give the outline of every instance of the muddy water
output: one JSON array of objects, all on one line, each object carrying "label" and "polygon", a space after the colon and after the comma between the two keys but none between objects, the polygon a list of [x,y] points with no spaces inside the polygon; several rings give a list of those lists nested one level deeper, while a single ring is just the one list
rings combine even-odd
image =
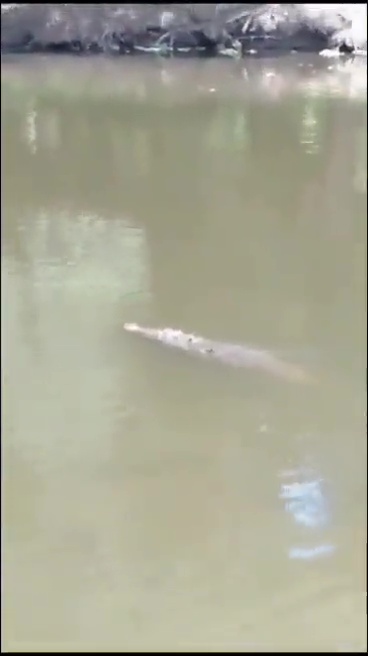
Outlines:
[{"label": "muddy water", "polygon": [[[2,237],[1,241],[2,417],[2,562],[3,568],[2,643],[5,650],[274,650],[362,650],[366,645],[366,223],[366,70],[363,63],[322,63],[316,59],[267,62],[175,62],[83,60],[37,58],[2,60]],[[259,346],[289,358],[317,378],[318,386],[289,385],[248,372],[215,367],[124,333],[123,322],[175,327],[216,339]]]}]

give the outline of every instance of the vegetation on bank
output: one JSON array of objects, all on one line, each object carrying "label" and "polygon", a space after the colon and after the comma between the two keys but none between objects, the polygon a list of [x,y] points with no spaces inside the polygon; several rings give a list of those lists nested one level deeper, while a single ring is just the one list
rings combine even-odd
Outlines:
[{"label": "vegetation on bank", "polygon": [[366,5],[358,4],[270,4],[266,3],[248,4],[120,4],[26,4],[2,4],[1,46],[2,52],[66,52],[83,53],[185,55],[205,56],[228,55],[235,56],[285,52],[319,52],[327,48],[350,53],[366,50]]}]

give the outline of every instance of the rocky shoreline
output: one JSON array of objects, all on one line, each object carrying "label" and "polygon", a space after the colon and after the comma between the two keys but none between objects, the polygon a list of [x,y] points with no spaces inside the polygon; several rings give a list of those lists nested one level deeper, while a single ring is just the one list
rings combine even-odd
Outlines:
[{"label": "rocky shoreline", "polygon": [[113,55],[154,54],[165,56],[218,56],[274,55],[293,52],[319,53],[323,52],[359,54],[366,54],[367,32],[367,4],[227,4],[87,4],[1,4],[1,53],[33,53],[38,52],[92,54],[101,53]]}]

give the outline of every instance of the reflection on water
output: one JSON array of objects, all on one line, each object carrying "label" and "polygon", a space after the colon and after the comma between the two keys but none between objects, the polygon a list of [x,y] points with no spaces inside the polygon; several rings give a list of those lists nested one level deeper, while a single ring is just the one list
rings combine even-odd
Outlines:
[{"label": "reflection on water", "polygon": [[286,506],[286,510],[294,516],[296,522],[311,527],[320,526],[324,524],[327,516],[324,499],[321,489],[321,482],[317,480],[316,481],[300,482],[284,484],[282,486],[281,498],[288,499]]},{"label": "reflection on water", "polygon": [[[283,472],[283,478],[289,482],[281,484],[280,498],[284,500],[285,509],[293,518],[295,523],[305,528],[304,536],[309,542],[321,538],[322,531],[332,520],[329,511],[329,505],[325,495],[323,479],[311,479],[317,472],[306,472],[302,469],[298,472]],[[335,545],[323,542],[309,545],[302,544],[289,546],[289,558],[311,559],[332,554],[335,549]]]},{"label": "reflection on water", "polygon": [[[20,226],[25,257],[31,265],[30,272],[33,277],[35,287],[43,287],[46,293],[51,293],[55,287],[60,287],[83,290],[84,294],[90,290],[94,297],[94,302],[98,302],[100,297],[108,295],[135,294],[146,288],[145,256],[144,232],[140,229],[123,222],[115,222],[109,230],[106,222],[97,215],[84,214],[69,216],[64,213],[55,213],[51,216],[46,212],[34,217],[33,223]],[[38,252],[37,261],[33,262],[32,253]]]},{"label": "reflection on water", "polygon": [[[243,62],[138,62],[37,58],[2,61],[2,351],[3,561],[4,565],[3,646],[8,649],[142,650],[147,649],[225,650],[264,649],[361,650],[366,645],[366,304],[366,99],[362,63],[323,63],[310,60]],[[229,371],[129,337],[121,328],[126,320],[154,326],[172,326],[227,341],[260,345],[284,354],[315,376],[316,386],[285,386],[245,371]]]}]

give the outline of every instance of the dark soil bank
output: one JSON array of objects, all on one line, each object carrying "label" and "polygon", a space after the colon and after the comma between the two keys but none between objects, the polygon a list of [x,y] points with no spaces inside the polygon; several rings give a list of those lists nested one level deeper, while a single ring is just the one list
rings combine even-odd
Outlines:
[{"label": "dark soil bank", "polygon": [[1,8],[1,52],[63,52],[124,54],[145,53],[195,55],[275,54],[293,51],[306,52],[319,52],[325,49],[335,49],[346,52],[366,51],[366,5],[358,4],[313,4],[109,4],[3,4]]}]

